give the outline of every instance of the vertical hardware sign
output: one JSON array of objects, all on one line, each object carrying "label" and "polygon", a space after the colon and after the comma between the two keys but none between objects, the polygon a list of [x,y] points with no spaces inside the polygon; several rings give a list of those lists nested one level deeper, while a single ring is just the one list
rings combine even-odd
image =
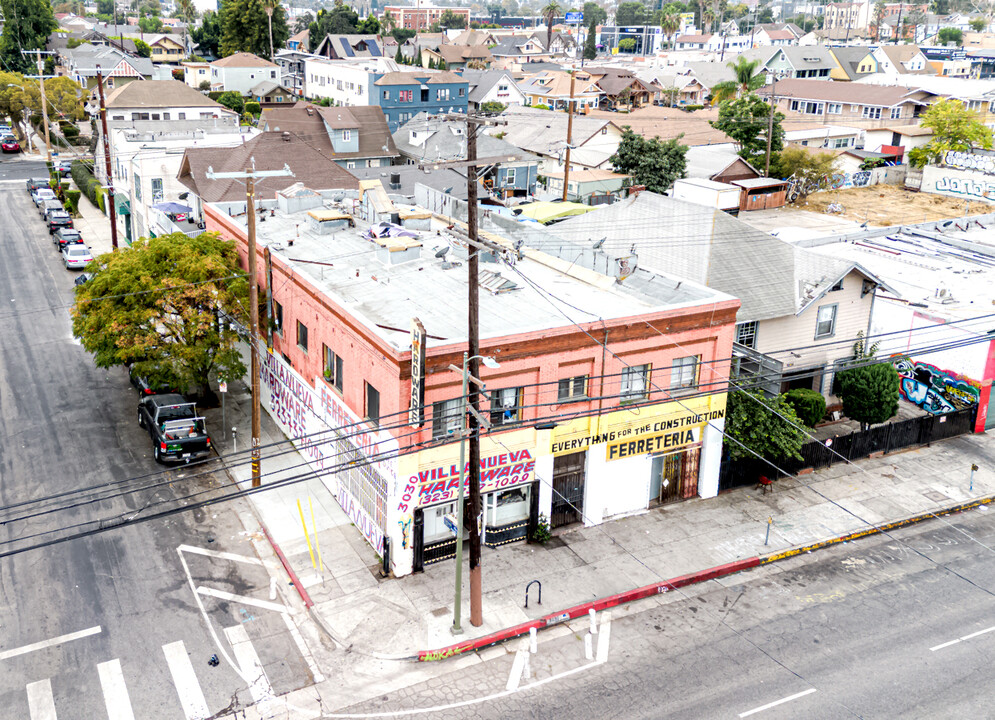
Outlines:
[{"label": "vertical hardware sign", "polygon": [[426,369],[426,335],[424,327],[418,318],[413,318],[411,326],[411,391],[409,409],[409,425],[419,427],[425,422],[424,399],[424,384]]}]

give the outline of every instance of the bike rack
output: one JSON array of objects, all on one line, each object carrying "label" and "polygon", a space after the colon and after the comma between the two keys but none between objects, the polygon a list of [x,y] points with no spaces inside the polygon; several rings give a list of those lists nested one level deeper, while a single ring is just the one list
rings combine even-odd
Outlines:
[{"label": "bike rack", "polygon": [[537,579],[529,582],[526,587],[525,596],[525,604],[524,606],[527,610],[529,601],[529,591],[532,585],[538,585],[538,597],[537,604],[541,605],[541,595],[542,589],[541,582]]}]

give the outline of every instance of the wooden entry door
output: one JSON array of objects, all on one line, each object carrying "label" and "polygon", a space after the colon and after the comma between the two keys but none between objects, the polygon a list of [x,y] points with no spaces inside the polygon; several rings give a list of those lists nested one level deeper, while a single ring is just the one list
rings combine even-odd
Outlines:
[{"label": "wooden entry door", "polygon": [[581,521],[583,517],[583,507],[586,452],[580,452],[555,457],[553,469],[553,494],[550,518],[550,524],[553,528]]}]

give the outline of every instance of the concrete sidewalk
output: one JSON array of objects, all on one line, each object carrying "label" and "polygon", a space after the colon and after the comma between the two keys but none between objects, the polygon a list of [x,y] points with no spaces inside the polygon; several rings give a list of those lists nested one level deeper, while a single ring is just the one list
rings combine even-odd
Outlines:
[{"label": "concrete sidewalk", "polygon": [[[750,487],[729,491],[716,498],[683,501],[595,527],[562,528],[546,545],[516,543],[483,552],[484,624],[477,629],[469,625],[468,573],[464,572],[462,636],[451,634],[455,565],[449,560],[425,567],[425,572],[398,579],[380,577],[380,561],[318,478],[252,495],[256,511],[298,577],[326,631],[351,650],[379,657],[407,657],[481,637],[596,599],[765,554],[787,551],[995,495],[995,437],[972,434],[850,465],[844,463],[795,479],[780,480],[771,494]],[[306,475],[309,469],[263,410],[262,429],[264,485],[278,479]],[[207,411],[217,449],[224,455],[233,451],[231,426],[238,426],[238,450],[246,450],[249,432],[249,394],[242,383],[231,383],[226,398],[226,438],[219,437],[221,409]],[[297,501],[309,528],[316,527],[322,565],[313,567]],[[252,473],[244,453],[239,464],[230,464],[229,473],[247,487]],[[542,582],[542,605],[537,604],[534,592],[525,610],[525,586],[534,579]],[[970,489],[970,464],[980,465]],[[773,520],[768,543],[764,545],[768,518]]]}]

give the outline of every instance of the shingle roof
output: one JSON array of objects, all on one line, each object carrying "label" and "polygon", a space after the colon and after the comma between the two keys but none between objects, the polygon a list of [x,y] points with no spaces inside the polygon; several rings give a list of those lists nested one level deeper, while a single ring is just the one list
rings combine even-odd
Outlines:
[{"label": "shingle roof", "polygon": [[485,62],[489,62],[494,59],[487,45],[460,45],[444,44],[436,47],[433,51],[440,55],[444,59],[447,64],[460,63],[472,60],[480,60]]},{"label": "shingle roof", "polygon": [[270,80],[265,80],[250,89],[250,94],[254,96],[263,96],[267,95],[275,90],[279,89],[283,90],[285,95],[289,97],[293,97],[293,92],[285,86]]},{"label": "shingle roof", "polygon": [[[886,107],[890,107],[906,102],[917,102],[917,90],[898,86],[882,86],[857,83],[842,83],[826,80],[789,78],[777,81],[776,90],[777,96],[812,100],[838,102]],[[759,95],[770,95],[771,85],[758,90]]]},{"label": "shingle roof", "polygon": [[785,56],[788,61],[795,70],[831,68],[835,67],[836,63],[829,48],[821,46],[786,46],[778,48]]},{"label": "shingle roof", "polygon": [[497,70],[475,71],[467,70],[462,73],[463,79],[467,81],[469,86],[468,101],[480,103],[488,92],[504,78],[511,85],[516,85],[515,81],[510,72],[505,70]]},{"label": "shingle roof", "polygon": [[869,53],[868,48],[864,47],[836,47],[831,49],[840,67],[850,80],[854,80],[861,75],[857,71],[859,64]]},{"label": "shingle roof", "polygon": [[174,80],[150,81],[131,82],[114,89],[106,96],[106,107],[111,108],[127,108],[140,107],[159,108],[182,107],[208,107],[224,113],[233,113],[229,109],[212,100],[207,96],[181,82]]},{"label": "shingle roof", "polygon": [[[427,113],[421,112],[399,128],[393,135],[394,142],[401,154],[421,160],[433,161],[440,160],[465,160],[466,150],[465,122],[456,123],[443,120],[429,120]],[[477,140],[477,157],[521,156],[525,159],[533,159],[530,155],[512,143],[486,134],[479,134]],[[409,141],[413,129],[424,142],[416,144]]]},{"label": "shingle roof", "polygon": [[675,40],[676,43],[686,43],[704,44],[708,43],[712,36],[711,34],[688,34],[686,35],[679,35]]},{"label": "shingle roof", "polygon": [[210,63],[214,67],[254,67],[277,68],[277,64],[253,54],[245,52],[238,52]]},{"label": "shingle roof", "polygon": [[[567,114],[517,106],[502,113],[501,118],[508,121],[508,125],[500,128],[505,134],[503,139],[520,148],[541,155],[555,155],[563,148],[566,136]],[[574,145],[581,145],[604,128],[612,126],[620,130],[613,119],[594,117],[590,115],[574,115],[572,128]]]},{"label": "shingle roof", "polygon": [[[285,107],[263,110],[263,124],[266,130],[277,132],[285,131],[311,142],[327,155],[341,160],[356,157],[398,157],[398,152],[388,128],[385,116],[380,106],[320,107],[301,101],[291,107]],[[326,125],[334,129],[358,129],[358,150],[353,153],[335,153],[327,134]]]},{"label": "shingle roof", "polygon": [[243,169],[254,161],[257,170],[278,170],[288,165],[294,175],[290,177],[270,177],[257,180],[255,185],[257,197],[270,198],[278,191],[298,183],[316,191],[336,189],[358,189],[359,185],[356,178],[340,166],[314,143],[293,137],[287,142],[281,132],[264,132],[246,143],[230,148],[186,148],[178,176],[179,181],[206,202],[221,202],[245,200],[245,185],[234,179],[209,179],[205,176],[210,166],[217,172],[231,172]]},{"label": "shingle roof", "polygon": [[458,75],[450,71],[432,72],[406,72],[398,71],[386,73],[373,84],[380,86],[394,85],[447,84],[466,82]]}]

